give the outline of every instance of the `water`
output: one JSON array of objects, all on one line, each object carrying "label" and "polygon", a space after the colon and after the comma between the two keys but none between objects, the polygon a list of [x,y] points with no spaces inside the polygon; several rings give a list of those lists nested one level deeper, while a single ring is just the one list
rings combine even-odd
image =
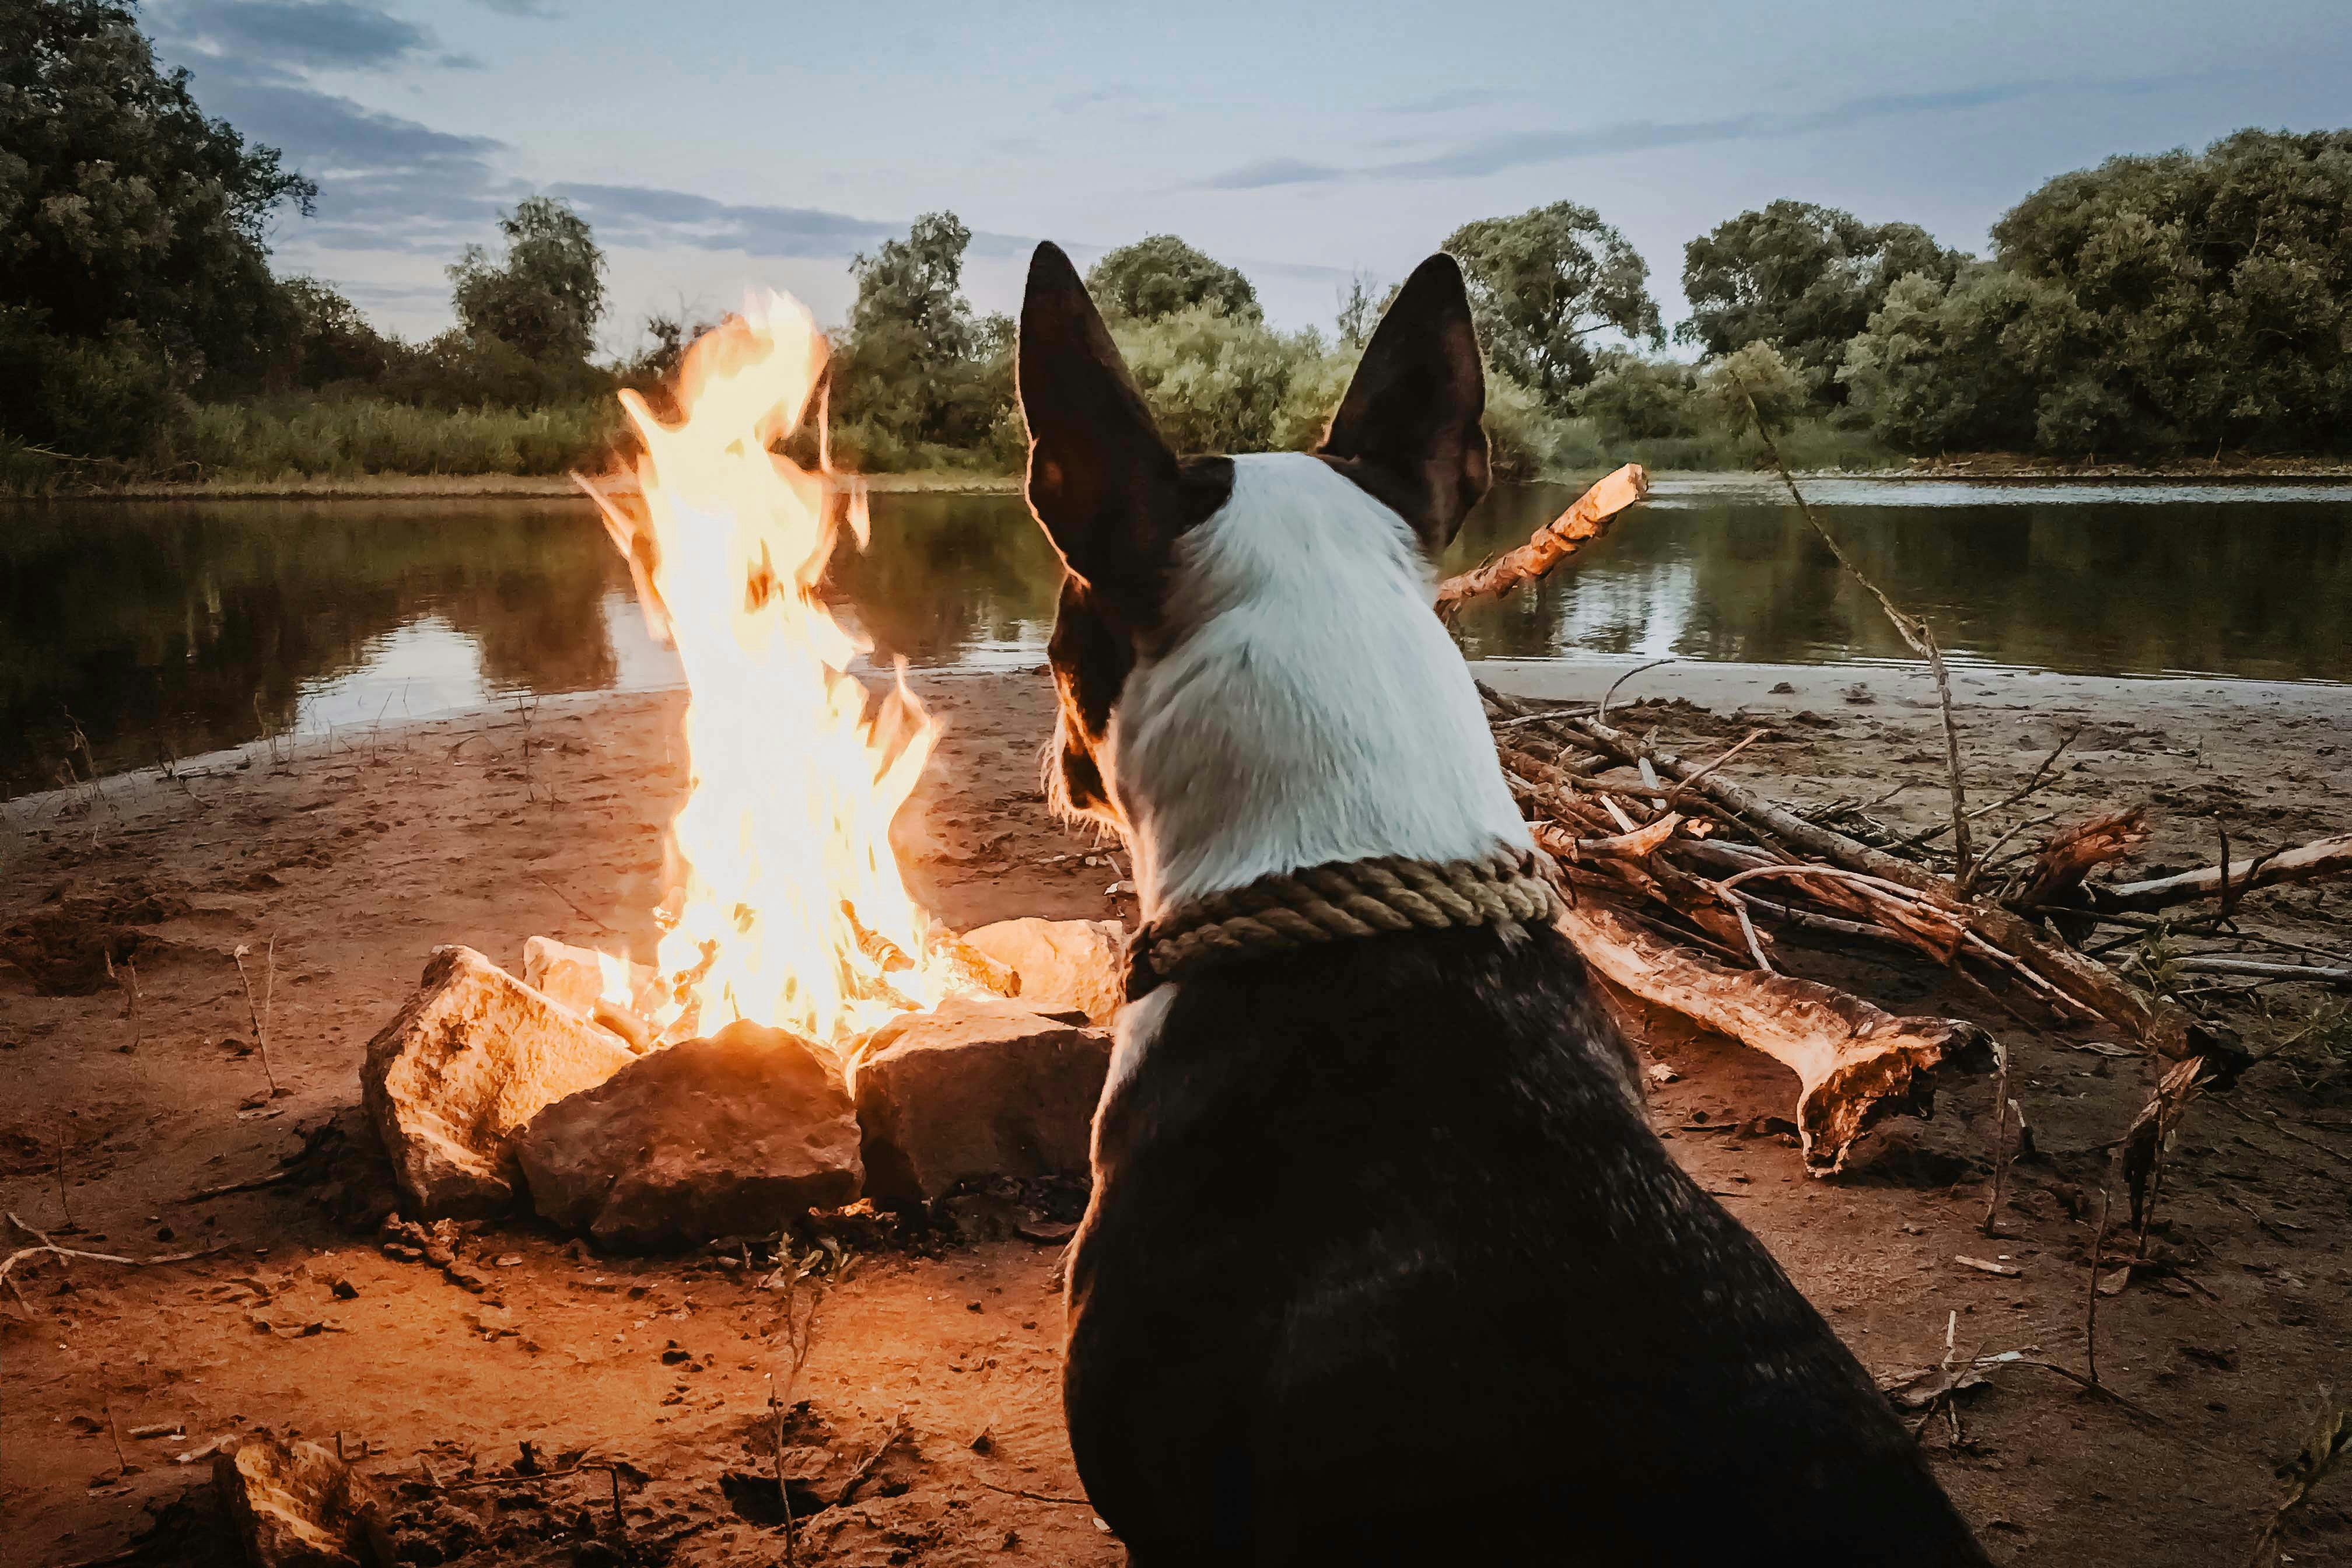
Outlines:
[{"label": "water", "polygon": [[[0,507],[0,783],[11,793],[52,785],[67,758],[110,771],[200,753],[284,730],[361,731],[430,713],[559,693],[674,685],[677,666],[648,637],[618,561],[584,501],[52,503]],[[1824,480],[1812,486],[1826,521],[1897,601],[1929,616],[1956,661],[2109,675],[2213,674],[2280,680],[2352,681],[2352,487],[2048,486]],[[1473,655],[1523,658],[1643,656],[1819,665],[1904,658],[1891,628],[1773,489],[1742,479],[1669,481],[1570,572],[1465,615],[1463,638]],[[1043,660],[1058,565],[1016,496],[912,495],[876,497],[872,552],[837,564],[837,584],[879,649],[923,664],[1024,669]],[[1573,498],[1572,490],[1539,486],[1497,492],[1456,542],[1456,567],[1512,546]]]}]

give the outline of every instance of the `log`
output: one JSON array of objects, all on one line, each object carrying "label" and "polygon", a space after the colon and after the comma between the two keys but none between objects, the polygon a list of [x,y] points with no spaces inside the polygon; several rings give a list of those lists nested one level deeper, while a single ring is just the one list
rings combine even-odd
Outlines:
[{"label": "log", "polygon": [[1992,1059],[1990,1037],[1967,1021],[1897,1016],[1822,984],[1784,974],[1731,969],[1654,935],[1596,900],[1585,899],[1567,909],[1559,926],[1595,971],[1622,989],[1774,1058],[1797,1074],[1801,1083],[1796,1118],[1807,1171],[1824,1177],[1842,1169],[1856,1138],[1890,1113],[1931,1114],[1937,1079],[1946,1068],[1983,1069]]},{"label": "log", "polygon": [[2092,869],[2122,858],[2149,837],[2145,807],[2137,806],[2097,816],[2056,830],[2037,847],[2032,863],[2018,889],[2006,901],[2020,909],[2065,902],[2074,897]]},{"label": "log", "polygon": [[2238,976],[2281,982],[2304,982],[2352,991],[2352,967],[2294,964],[2287,962],[2200,954],[2173,959],[2171,966],[2178,973]]},{"label": "log", "polygon": [[1558,518],[1535,533],[1527,543],[1475,568],[1445,580],[1439,587],[1435,608],[1442,620],[1451,621],[1464,603],[1473,598],[1507,594],[1522,583],[1543,576],[1588,542],[1604,535],[1617,516],[1647,495],[1649,483],[1645,469],[1638,464],[1626,464],[1598,481]]},{"label": "log", "polygon": [[2101,909],[2146,911],[2222,895],[2225,889],[2231,897],[2257,888],[2300,882],[2352,873],[2352,834],[2327,838],[2230,868],[2226,878],[2221,866],[2094,890],[2095,900]]},{"label": "log", "polygon": [[[2138,1039],[2147,1048],[2168,1059],[2215,1054],[2223,1060],[2242,1063],[2243,1055],[2178,1005],[2142,994],[2105,966],[2051,940],[2010,910],[1960,900],[1948,880],[1931,870],[1858,842],[1745,790],[1718,773],[1699,777],[1705,766],[1652,751],[1634,737],[1592,718],[1561,717],[1555,726],[1587,738],[1628,765],[1648,761],[1658,773],[1689,784],[1693,792],[1713,800],[1736,817],[1779,840],[1795,852],[1909,889],[1946,920],[2006,955],[2066,1002]],[[1533,710],[1481,682],[1478,689],[1496,707],[1516,717]]]}]

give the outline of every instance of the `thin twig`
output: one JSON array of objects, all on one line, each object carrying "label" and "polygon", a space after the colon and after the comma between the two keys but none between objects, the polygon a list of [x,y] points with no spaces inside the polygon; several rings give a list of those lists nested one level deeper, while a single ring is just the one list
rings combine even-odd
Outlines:
[{"label": "thin twig", "polygon": [[1063,1497],[1001,1486],[981,1479],[980,1484],[985,1489],[1000,1494],[1038,1502],[1067,1506],[1093,1507],[1089,1499]]},{"label": "thin twig", "polygon": [[613,927],[584,909],[559,886],[546,878],[534,874],[534,879],[553,892],[580,916],[608,934],[617,934]]},{"label": "thin twig", "polygon": [[1974,866],[1958,732],[1948,676],[1942,651],[1927,622],[1902,610],[1848,555],[1840,542],[1817,518],[1797,485],[1750,391],[1735,374],[1734,379],[1747,403],[1767,453],[1806,522],[1829,548],[1845,572],[1874,597],[1904,642],[1927,662],[1937,689],[1944,727],[1950,788],[1955,860],[1955,886],[1965,899]]},{"label": "thin twig", "polygon": [[18,1249],[0,1262],[0,1278],[4,1278],[23,1259],[50,1254],[60,1258],[134,1267],[145,1267],[187,1261],[210,1256],[228,1249],[231,1244],[224,1242],[205,1248],[143,1258],[136,1258],[70,1248],[57,1245],[48,1235],[22,1221],[13,1211],[5,1216],[17,1228],[37,1239],[39,1245]]},{"label": "thin twig", "polygon": [[[278,1089],[268,1058],[267,1037],[260,1009],[256,1002],[244,960],[250,950],[249,944],[239,943],[233,953],[248,1005],[248,1015],[256,1037],[257,1047],[272,1098],[277,1098]],[[274,932],[271,939],[272,972],[274,979]]]},{"label": "thin twig", "polygon": [[1673,656],[1638,665],[1622,673],[1605,690],[1598,704],[1596,716],[1602,723],[1607,721],[1611,699],[1622,686],[1637,675],[1678,661]]}]

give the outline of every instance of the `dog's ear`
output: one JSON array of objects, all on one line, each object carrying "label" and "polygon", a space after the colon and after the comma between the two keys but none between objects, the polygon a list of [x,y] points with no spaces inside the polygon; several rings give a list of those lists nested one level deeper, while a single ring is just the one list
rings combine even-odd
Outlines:
[{"label": "dog's ear", "polygon": [[1180,464],[1156,426],[1098,312],[1067,256],[1052,243],[1042,243],[1033,256],[1020,321],[1017,363],[1018,392],[1031,442],[1025,492],[1031,510],[1072,573],[1133,625],[1146,625],[1157,616],[1169,549],[1181,527]]},{"label": "dog's ear", "polygon": [[1462,275],[1454,258],[1440,253],[1426,259],[1406,280],[1370,339],[1319,452],[1406,519],[1433,559],[1443,552],[1489,485],[1488,447],[1483,426],[1484,383],[1481,357]]}]

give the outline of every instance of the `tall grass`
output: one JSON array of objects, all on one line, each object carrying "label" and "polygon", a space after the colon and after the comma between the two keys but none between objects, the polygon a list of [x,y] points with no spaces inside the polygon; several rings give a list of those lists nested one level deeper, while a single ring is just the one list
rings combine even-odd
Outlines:
[{"label": "tall grass", "polygon": [[[1583,474],[1636,461],[1654,472],[1674,470],[1745,471],[1760,466],[1763,452],[1752,437],[1717,426],[1706,427],[1692,436],[1607,438],[1593,419],[1579,417],[1559,421],[1559,437],[1549,451],[1548,468],[1561,475]],[[1842,428],[1822,418],[1795,422],[1780,437],[1781,451],[1793,470],[1878,470],[1902,467],[1909,460],[1867,431]]]},{"label": "tall grass", "polygon": [[575,468],[598,468],[610,452],[623,423],[616,405],[609,400],[525,411],[494,408],[444,411],[373,399],[201,405],[166,439],[156,468],[163,477],[216,479],[345,478],[367,475],[559,475]]}]

